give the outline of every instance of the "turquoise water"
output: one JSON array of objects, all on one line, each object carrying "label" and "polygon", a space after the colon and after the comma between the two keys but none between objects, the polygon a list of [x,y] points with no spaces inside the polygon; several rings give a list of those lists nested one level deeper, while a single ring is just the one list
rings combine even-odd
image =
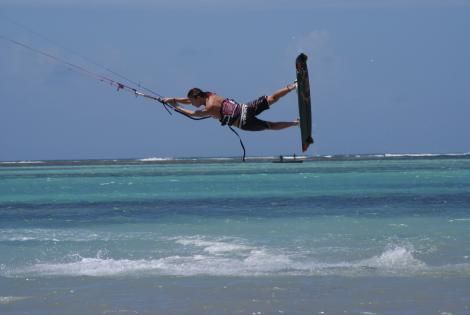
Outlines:
[{"label": "turquoise water", "polygon": [[201,161],[147,163],[142,161],[122,162],[53,163],[10,163],[0,167],[0,307],[12,314],[82,313],[81,305],[86,302],[89,313],[110,314],[235,314],[274,313],[309,314],[313,312],[360,314],[470,314],[470,157],[453,157],[351,158],[307,160],[300,164],[276,164],[266,161],[246,163]]}]

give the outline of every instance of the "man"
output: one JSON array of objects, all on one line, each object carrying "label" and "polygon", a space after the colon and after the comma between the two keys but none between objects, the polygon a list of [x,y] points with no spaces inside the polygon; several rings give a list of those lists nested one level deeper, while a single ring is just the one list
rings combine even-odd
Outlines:
[{"label": "man", "polygon": [[[251,102],[244,104],[240,104],[231,99],[225,98],[211,92],[205,92],[198,88],[194,88],[189,91],[186,98],[164,98],[163,101],[176,107],[176,110],[184,114],[194,117],[205,117],[210,116],[219,120],[222,125],[234,126],[246,131],[279,130],[298,125],[299,119],[288,122],[272,122],[259,119],[255,117],[265,110],[269,109],[271,105],[290,92],[298,87],[296,82],[278,90],[269,96],[263,96]],[[201,110],[192,111],[179,106],[179,104],[190,104],[198,108],[204,106]]]}]

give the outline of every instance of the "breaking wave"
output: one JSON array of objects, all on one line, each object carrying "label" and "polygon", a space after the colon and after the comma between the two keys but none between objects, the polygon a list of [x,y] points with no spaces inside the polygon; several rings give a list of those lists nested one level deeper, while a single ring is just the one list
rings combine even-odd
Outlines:
[{"label": "breaking wave", "polygon": [[354,261],[329,262],[285,250],[262,247],[245,244],[243,240],[226,238],[211,240],[198,236],[194,237],[178,237],[170,239],[174,245],[183,247],[185,253],[172,256],[140,259],[106,257],[100,250],[95,257],[84,257],[78,254],[69,255],[58,262],[38,262],[27,266],[11,268],[3,265],[0,269],[0,275],[11,277],[50,276],[80,276],[103,277],[126,276],[163,275],[180,276],[196,276],[200,275],[213,276],[326,276],[330,275],[347,276],[410,276],[457,275],[470,276],[470,264],[465,264],[438,266],[430,266],[415,257],[413,249],[402,246],[390,246],[386,248],[379,254],[362,260]]}]

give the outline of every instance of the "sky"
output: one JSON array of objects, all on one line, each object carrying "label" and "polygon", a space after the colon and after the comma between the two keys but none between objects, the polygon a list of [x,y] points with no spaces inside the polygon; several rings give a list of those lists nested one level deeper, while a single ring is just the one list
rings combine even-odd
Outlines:
[{"label": "sky", "polygon": [[[314,155],[393,153],[470,153],[470,87],[470,1],[458,0],[241,0],[237,1],[193,0],[156,1],[94,0],[1,0],[0,5],[0,35],[21,42],[97,73],[113,76],[105,68],[111,69],[164,96],[185,96],[189,88],[196,87],[244,102],[269,94],[295,80],[295,58],[300,52],[307,53],[311,87],[314,144],[305,154]],[[169,115],[159,103],[139,98],[76,72],[61,64],[0,38],[0,161],[120,158],[240,156],[242,152],[237,137],[215,120],[193,121],[178,115]],[[249,156],[273,156],[302,153],[298,127],[280,131],[240,132]],[[261,115],[261,119],[273,121],[293,120],[298,117],[297,96],[292,92]]]}]

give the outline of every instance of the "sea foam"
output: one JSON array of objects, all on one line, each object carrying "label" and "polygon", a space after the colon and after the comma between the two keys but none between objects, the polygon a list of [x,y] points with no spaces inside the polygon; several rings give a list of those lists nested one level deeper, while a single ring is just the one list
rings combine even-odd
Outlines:
[{"label": "sea foam", "polygon": [[68,255],[61,260],[54,262],[39,262],[31,265],[20,267],[3,266],[0,271],[3,276],[12,277],[47,276],[83,276],[102,277],[160,275],[185,276],[196,276],[200,275],[213,276],[323,276],[327,275],[344,276],[420,276],[442,274],[468,274],[470,264],[436,266],[432,267],[414,256],[413,248],[402,246],[389,246],[379,254],[362,260],[333,262],[323,261],[310,255],[303,256],[284,250],[246,244],[243,240],[226,238],[214,239],[207,239],[197,236],[195,237],[177,237],[172,240],[175,245],[184,246],[184,251],[171,256],[140,259],[124,258],[112,258],[110,251],[98,251],[95,257],[84,257],[78,254]]},{"label": "sea foam", "polygon": [[29,297],[19,296],[0,296],[0,305],[4,304],[11,304],[15,302],[23,300],[28,298]]}]

